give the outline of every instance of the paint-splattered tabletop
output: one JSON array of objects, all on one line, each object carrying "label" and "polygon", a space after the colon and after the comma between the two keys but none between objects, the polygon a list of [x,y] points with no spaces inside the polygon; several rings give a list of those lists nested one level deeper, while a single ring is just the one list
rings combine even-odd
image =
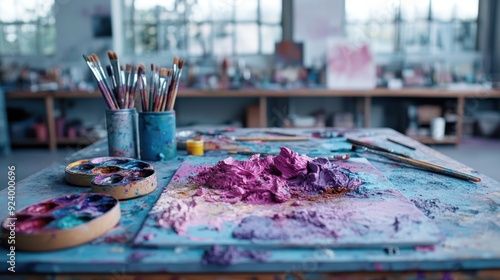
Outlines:
[{"label": "paint-splattered tabletop", "polygon": [[[382,180],[388,180],[392,189],[414,209],[419,209],[424,220],[435,226],[441,237],[433,246],[415,246],[400,248],[396,246],[361,248],[340,248],[327,243],[317,245],[313,248],[271,248],[246,246],[225,247],[191,247],[184,242],[176,246],[151,246],[158,234],[146,222],[155,214],[153,210],[172,178],[186,158],[186,151],[179,151],[178,157],[168,161],[152,163],[158,173],[158,188],[149,195],[120,202],[122,217],[118,226],[102,237],[87,244],[68,249],[50,252],[34,253],[16,251],[16,271],[30,273],[103,273],[121,276],[128,273],[239,272],[302,272],[315,273],[333,271],[393,271],[479,269],[500,269],[500,187],[499,183],[433,150],[390,129],[362,129],[346,131],[323,130],[320,134],[340,137],[312,138],[308,141],[290,142],[237,142],[238,145],[259,152],[278,152],[280,146],[285,146],[299,153],[319,155],[349,152],[351,145],[346,140],[346,136],[381,145],[410,155],[417,159],[422,159],[481,177],[482,181],[475,183],[417,169],[369,153],[353,154],[354,162],[368,160],[383,176]],[[55,197],[76,193],[89,192],[87,188],[68,185],[64,179],[64,171],[67,164],[77,160],[103,156],[107,155],[107,143],[103,141],[78,151],[70,152],[64,162],[55,163],[50,167],[16,184],[16,209],[20,210],[26,206]],[[223,133],[226,138],[265,135],[261,130],[240,129]],[[213,163],[214,159],[223,159],[229,155],[223,151],[212,151],[194,161],[202,163]],[[7,218],[7,188],[0,192],[0,217]],[[414,151],[388,141],[387,136],[418,148]],[[312,131],[302,130],[280,130],[284,132],[311,136]],[[8,263],[2,260],[1,270],[7,271]],[[10,252],[2,247],[0,254],[5,256]]]}]

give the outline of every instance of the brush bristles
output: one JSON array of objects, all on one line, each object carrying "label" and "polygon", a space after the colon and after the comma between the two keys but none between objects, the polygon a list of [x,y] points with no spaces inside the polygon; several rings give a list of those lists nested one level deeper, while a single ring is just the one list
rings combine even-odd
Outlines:
[{"label": "brush bristles", "polygon": [[125,64],[121,66],[116,52],[109,50],[105,53],[109,59],[110,64],[101,66],[99,58],[95,53],[88,55],[82,55],[97,80],[100,89],[110,109],[115,110],[130,108],[134,107],[135,94],[137,91],[140,96],[143,111],[158,111],[173,110],[182,69],[185,64],[185,60],[174,55],[172,68],[162,68],[158,65],[154,63],[150,63],[150,71],[146,71],[147,66],[143,63],[137,65]]}]

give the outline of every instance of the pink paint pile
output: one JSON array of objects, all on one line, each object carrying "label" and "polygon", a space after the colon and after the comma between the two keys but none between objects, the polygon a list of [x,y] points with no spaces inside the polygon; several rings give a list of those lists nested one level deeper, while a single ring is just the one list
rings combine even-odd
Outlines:
[{"label": "pink paint pile", "polygon": [[357,189],[363,182],[354,177],[349,170],[344,169],[323,158],[313,159],[305,155],[300,155],[283,146],[278,156],[269,156],[262,158],[258,155],[254,155],[247,160],[241,161],[229,157],[219,162],[214,166],[203,168],[197,175],[192,178],[192,182],[207,187],[198,189],[195,196],[203,196],[209,194],[206,199],[231,203],[243,202],[251,204],[260,204],[281,203],[294,198],[308,198],[325,193],[338,193]]}]

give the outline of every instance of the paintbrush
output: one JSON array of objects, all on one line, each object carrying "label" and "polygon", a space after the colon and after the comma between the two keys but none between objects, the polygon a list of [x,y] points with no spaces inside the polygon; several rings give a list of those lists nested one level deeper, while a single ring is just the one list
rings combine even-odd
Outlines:
[{"label": "paintbrush", "polygon": [[363,150],[374,154],[383,156],[390,159],[410,165],[418,167],[431,172],[442,174],[450,176],[461,179],[468,180],[475,182],[480,182],[481,178],[468,174],[455,170],[445,167],[431,163],[415,159],[405,157],[382,151],[367,148],[367,147],[353,145],[353,151],[359,148]]},{"label": "paintbrush", "polygon": [[[122,93],[122,84],[120,67],[117,54],[115,52],[109,51],[107,53],[109,61],[110,61],[114,82],[116,98],[117,98],[119,107],[123,109],[124,103],[124,97]],[[109,75],[109,71],[108,69],[108,73]]]},{"label": "paintbrush", "polygon": [[138,75],[138,80],[140,91],[142,107],[143,112],[144,111],[148,111],[148,101],[146,91],[147,85],[146,68],[145,64],[140,64]]},{"label": "paintbrush", "polygon": [[138,79],[138,75],[139,67],[137,66],[135,66],[131,73],[131,81],[129,81],[129,109],[134,108],[136,95],[135,96],[136,90],[136,86]]},{"label": "paintbrush", "polygon": [[154,75],[155,73],[154,81],[155,79],[154,88],[154,111],[158,111],[159,110],[158,105],[159,107],[160,95],[160,79],[161,81],[160,73],[160,69],[158,65],[156,65]]},{"label": "paintbrush", "polygon": [[399,145],[412,150],[416,150],[416,148],[407,144],[403,143],[392,138],[388,137],[387,139],[388,141]]},{"label": "paintbrush", "polygon": [[184,59],[180,59],[179,61],[178,68],[175,78],[175,87],[173,90],[173,95],[171,99],[171,104],[168,106],[168,110],[173,110],[175,103],[178,89],[179,83],[181,76],[183,67],[185,63],[185,61]]},{"label": "paintbrush", "polygon": [[[317,158],[325,158],[331,161],[334,160],[346,160],[350,158],[352,156],[349,154],[327,155],[326,155],[325,155],[306,154],[307,156]],[[228,154],[247,155],[253,155],[258,154],[262,157],[269,156],[275,156],[279,154],[279,153],[262,152],[252,151],[228,151]]]},{"label": "paintbrush", "polygon": [[165,68],[161,68],[160,71],[160,77],[159,92],[159,96],[157,108],[157,111],[163,111],[166,93],[167,87],[167,83],[169,80],[168,76],[169,70],[170,69]]},{"label": "paintbrush", "polygon": [[164,90],[163,94],[162,99],[161,111],[165,111],[167,104],[169,90],[172,78],[173,72],[172,68],[167,70],[167,75],[164,87]]},{"label": "paintbrush", "polygon": [[299,135],[295,134],[289,133],[274,131],[270,130],[266,130],[265,132],[264,130],[264,133],[274,135],[284,136],[288,136],[295,137]]},{"label": "paintbrush", "polygon": [[365,147],[369,149],[380,151],[396,155],[408,158],[411,158],[411,156],[405,153],[401,153],[396,151],[392,149],[389,149],[372,144],[364,142],[350,138],[347,138],[346,140],[351,143],[356,145],[359,146]]},{"label": "paintbrush", "polygon": [[106,71],[110,80],[111,88],[111,92],[118,108],[120,108],[119,97],[117,94],[117,82],[114,75],[113,70],[111,65],[107,65],[106,67]]},{"label": "paintbrush", "polygon": [[234,140],[239,141],[308,141],[309,139],[308,137],[294,136],[283,136],[279,137],[238,137]]},{"label": "paintbrush", "polygon": [[125,91],[124,90],[125,98],[125,108],[129,108],[130,96],[130,85],[132,78],[132,67],[130,64],[126,64],[125,71],[125,75],[124,73],[125,78],[124,81],[125,81],[124,85]]},{"label": "paintbrush", "polygon": [[104,83],[103,78],[99,72],[95,63],[93,62],[93,58],[89,56],[89,57],[83,55],[83,57],[94,76],[97,82],[98,87],[101,92],[102,96],[104,97],[105,101],[108,106],[108,108],[112,110],[116,110],[117,108],[111,98],[110,93],[107,89]]},{"label": "paintbrush", "polygon": [[[113,93],[110,83],[106,77],[106,73],[105,73],[104,69],[101,64],[98,56],[95,53],[91,55],[92,59],[97,66],[98,69],[100,74],[104,81],[106,87],[109,93]],[[117,108],[118,108],[117,102],[113,94],[110,94],[111,97]]]},{"label": "paintbrush", "polygon": [[153,111],[154,92],[154,88],[155,76],[154,74],[155,66],[152,62],[150,66],[150,68],[151,70],[149,82],[148,87],[149,85],[148,96],[148,111]]}]

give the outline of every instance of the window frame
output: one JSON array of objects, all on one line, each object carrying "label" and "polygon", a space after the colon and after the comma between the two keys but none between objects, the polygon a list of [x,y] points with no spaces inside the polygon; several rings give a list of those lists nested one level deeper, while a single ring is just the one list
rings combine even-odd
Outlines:
[{"label": "window frame", "polygon": [[22,52],[19,39],[15,41],[16,47],[12,50],[16,50],[13,52],[7,52],[1,49],[0,50],[0,55],[5,57],[14,56],[39,56],[37,55],[49,56],[53,55],[57,52],[56,47],[57,43],[57,39],[55,37],[52,43],[53,45],[53,50],[49,53],[44,53],[42,45],[42,37],[43,29],[49,27],[53,27],[55,30],[56,26],[54,8],[56,2],[52,0],[53,1],[48,18],[52,18],[52,24],[50,21],[44,20],[40,16],[35,19],[37,20],[30,20],[24,21],[20,20],[8,21],[4,21],[0,20],[0,28],[2,36],[6,36],[3,31],[5,27],[11,26],[15,27],[16,31],[18,37],[19,35],[19,28],[26,25],[31,25],[35,26],[35,43],[34,52]]},{"label": "window frame", "polygon": [[[273,54],[262,51],[264,47],[263,32],[263,27],[276,27],[280,29],[281,33],[281,41],[284,33],[283,26],[283,3],[282,3],[280,20],[275,23],[272,23],[262,20],[261,2],[267,0],[257,0],[257,16],[255,20],[236,20],[236,5],[235,0],[229,0],[233,2],[231,6],[232,11],[231,19],[217,20],[213,18],[197,21],[192,21],[187,18],[188,9],[178,16],[182,19],[175,20],[177,26],[183,26],[186,30],[183,35],[184,49],[174,49],[174,50],[162,48],[158,45],[154,51],[137,52],[137,39],[138,33],[132,30],[131,45],[127,45],[127,39],[124,35],[125,29],[120,30],[122,34],[115,42],[121,45],[120,47],[125,55],[156,55],[174,51],[190,57],[203,57],[205,54],[192,54],[189,50],[192,38],[190,38],[188,29],[191,24],[198,26],[209,24],[211,29],[211,33],[208,41],[210,45],[207,55],[216,55],[214,51],[215,41],[215,30],[216,26],[221,25],[225,26],[230,25],[233,29],[230,35],[232,43],[231,52],[227,55],[234,56],[257,55],[268,55]],[[258,47],[257,52],[237,52],[237,34],[235,29],[239,25],[244,25],[246,24],[255,24],[257,27],[257,33]],[[137,23],[135,16],[136,9],[125,7],[125,0],[113,0],[119,2],[120,12],[123,14],[130,13],[130,18],[126,20],[126,16],[115,21],[125,28],[129,28],[132,26],[147,24],[145,22]],[[165,23],[157,14],[153,23],[157,28]],[[163,34],[157,31],[156,36],[157,44],[161,41],[159,37]],[[134,7],[136,0],[131,0],[130,7]]]},{"label": "window frame", "polygon": [[[394,37],[392,41],[392,52],[374,50],[374,53],[382,55],[395,54],[413,54],[417,55],[422,54],[437,54],[435,55],[453,53],[475,53],[479,51],[479,17],[480,1],[478,1],[478,15],[473,19],[461,19],[454,17],[449,20],[443,20],[438,18],[432,17],[432,2],[437,0],[429,0],[429,6],[426,17],[410,21],[414,24],[417,23],[426,25],[427,31],[426,35],[428,40],[425,46],[419,51],[409,51],[407,46],[403,40],[403,37],[405,26],[409,21],[401,17],[402,10],[401,3],[397,4],[397,9],[390,19],[382,22],[378,22],[379,25],[391,25],[394,30]],[[475,32],[474,45],[473,49],[465,49],[457,51],[456,48],[459,44],[454,43],[451,50],[442,49],[435,51],[436,45],[431,43],[433,34],[432,28],[437,25],[447,24],[453,29],[455,24],[465,24],[463,23],[474,24],[475,26]],[[367,27],[374,23],[372,19],[364,20],[358,20],[348,21],[348,15],[347,7],[346,5],[345,14],[345,27],[346,35],[349,28],[359,26]],[[365,32],[366,38],[372,42],[378,39],[369,37]]]}]

